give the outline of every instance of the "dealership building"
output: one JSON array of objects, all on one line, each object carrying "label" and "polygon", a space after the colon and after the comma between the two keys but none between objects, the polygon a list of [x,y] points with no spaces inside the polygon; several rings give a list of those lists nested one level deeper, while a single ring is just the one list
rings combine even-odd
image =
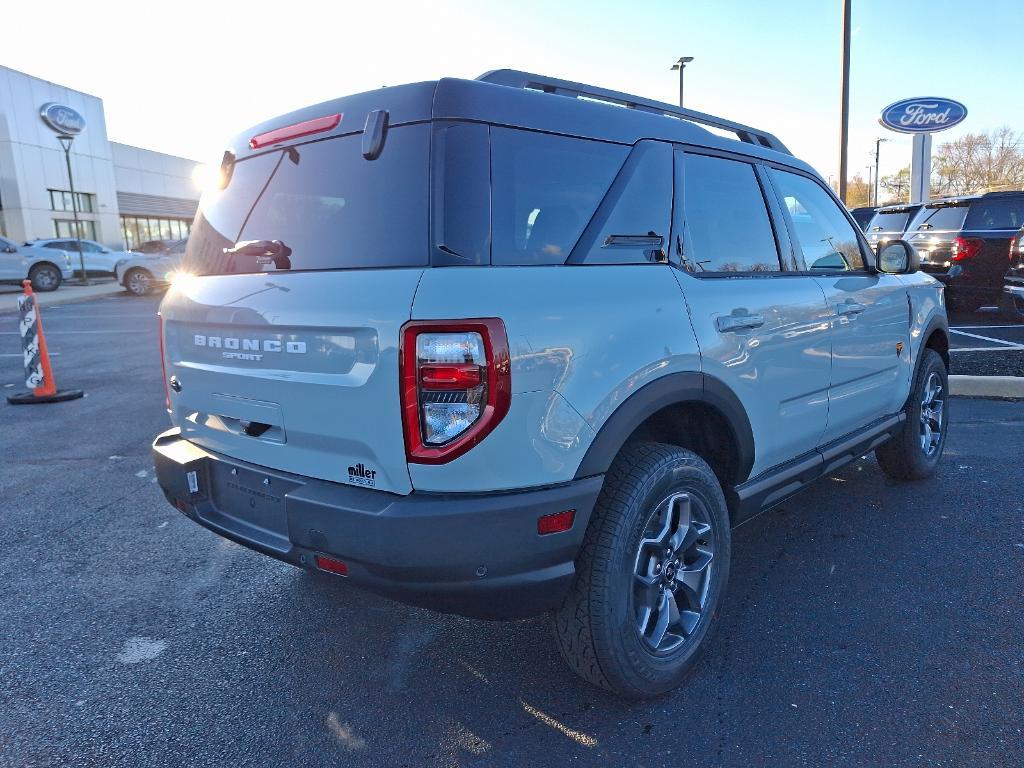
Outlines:
[{"label": "dealership building", "polygon": [[199,191],[193,180],[195,161],[108,140],[102,99],[0,66],[0,234],[16,241],[74,236],[74,215],[65,155],[54,131],[39,118],[42,106],[51,102],[68,106],[84,117],[86,129],[72,141],[70,156],[82,238],[95,240],[113,248],[130,248],[148,240],[187,237],[197,207]]}]

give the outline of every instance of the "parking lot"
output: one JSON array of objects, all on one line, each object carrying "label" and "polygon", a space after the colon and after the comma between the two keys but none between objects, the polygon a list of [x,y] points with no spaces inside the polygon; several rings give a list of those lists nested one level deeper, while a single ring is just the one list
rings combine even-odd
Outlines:
[{"label": "parking lot", "polygon": [[993,314],[979,313],[951,317],[951,348],[957,352],[952,357],[953,373],[972,375],[1001,375],[1024,376],[1024,324],[1014,324],[1001,321]]},{"label": "parking lot", "polygon": [[[654,703],[625,704],[583,684],[563,667],[544,619],[488,624],[413,609],[353,590],[342,580],[305,573],[229,543],[188,521],[165,502],[153,480],[148,443],[166,424],[156,338],[156,297],[138,300],[122,295],[45,309],[44,321],[59,385],[85,389],[86,399],[51,406],[0,406],[0,494],[0,765],[165,766],[214,764],[392,766],[503,765],[1006,765],[1024,765],[1024,657],[1020,618],[1024,613],[1024,464],[1016,453],[1024,441],[1024,403],[955,399],[947,454],[935,479],[917,484],[892,484],[868,456],[735,532],[732,576],[717,637],[697,671],[679,691]],[[954,333],[954,368],[991,363],[1022,375],[1024,327],[1002,328],[973,318]],[[21,388],[21,360],[15,315],[0,314],[0,393]]]}]

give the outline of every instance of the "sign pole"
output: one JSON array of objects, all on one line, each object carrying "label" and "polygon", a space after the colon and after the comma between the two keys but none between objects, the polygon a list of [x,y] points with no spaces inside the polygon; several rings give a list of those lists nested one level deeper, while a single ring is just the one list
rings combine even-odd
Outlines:
[{"label": "sign pole", "polygon": [[81,281],[83,285],[89,285],[81,243],[81,227],[78,214],[77,202],[73,179],[72,168],[70,158],[70,150],[74,137],[70,135],[58,135],[58,138],[64,150],[68,174],[70,193],[72,199],[73,215],[75,227],[75,236],[81,272]]},{"label": "sign pole", "polygon": [[932,133],[916,133],[913,137],[911,171],[910,204],[928,203],[930,197],[930,184],[932,137]]},{"label": "sign pole", "polygon": [[849,81],[850,59],[851,17],[851,0],[842,0],[842,27],[841,106],[838,196],[843,203],[847,203],[847,178],[848,168],[847,156],[849,113]]}]

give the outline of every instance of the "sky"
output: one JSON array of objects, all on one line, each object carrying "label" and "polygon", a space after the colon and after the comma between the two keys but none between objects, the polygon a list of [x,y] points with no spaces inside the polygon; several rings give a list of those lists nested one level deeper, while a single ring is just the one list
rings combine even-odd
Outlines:
[{"label": "sky", "polygon": [[[0,64],[103,98],[110,139],[207,162],[218,162],[226,139],[248,126],[299,107],[378,87],[450,76],[471,78],[494,68],[513,68],[589,83],[674,103],[678,95],[678,76],[669,67],[681,54],[696,57],[685,71],[686,106],[770,131],[827,179],[838,172],[841,0],[689,0],[617,2],[567,0],[488,2],[378,0],[374,2],[226,0],[28,2],[11,0],[2,13],[6,32],[0,50]],[[935,145],[959,135],[1007,125],[1024,132],[1024,99],[1020,99],[1021,50],[1014,32],[1024,15],[1024,0],[853,0],[849,168],[866,176],[877,136],[889,139],[881,148],[881,176],[909,164],[912,139],[879,126],[881,108],[900,99],[924,95],[954,98],[968,106],[967,121],[934,137]]]}]

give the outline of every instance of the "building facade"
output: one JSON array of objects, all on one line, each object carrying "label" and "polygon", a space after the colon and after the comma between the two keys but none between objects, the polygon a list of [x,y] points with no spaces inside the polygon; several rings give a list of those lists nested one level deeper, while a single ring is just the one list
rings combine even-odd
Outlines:
[{"label": "building facade", "polygon": [[[0,66],[0,234],[17,241],[56,237],[74,237],[74,203],[78,208],[82,237],[119,249],[133,247],[148,240],[186,237],[197,207],[199,191],[193,180],[196,161],[108,141],[102,99]],[[72,200],[64,153],[53,131],[40,120],[40,107],[51,101],[72,107],[86,119],[86,129],[74,139],[70,154],[76,194]]]}]

